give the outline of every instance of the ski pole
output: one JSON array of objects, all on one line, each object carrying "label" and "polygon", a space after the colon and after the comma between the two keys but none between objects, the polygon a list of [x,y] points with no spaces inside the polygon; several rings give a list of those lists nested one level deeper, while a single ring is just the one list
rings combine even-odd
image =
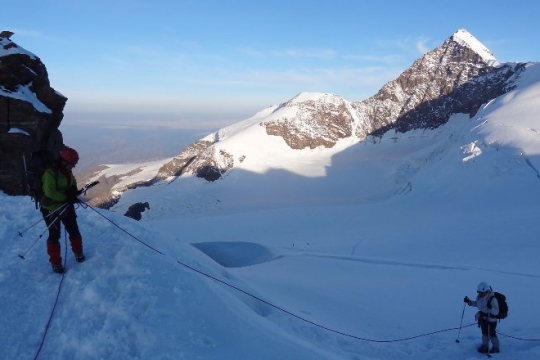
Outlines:
[{"label": "ski pole", "polygon": [[[35,240],[23,253],[18,255],[21,259],[25,259],[25,255],[30,251],[44,234],[59,220],[62,214],[66,211],[67,207],[68,206],[64,205],[58,209],[62,209],[61,211],[46,228]],[[49,216],[55,213],[56,211],[50,214],[46,215]]]},{"label": "ski pole", "polygon": [[456,343],[459,343],[460,342],[459,338],[462,326],[464,315],[465,308],[466,304],[464,302],[461,318],[459,329],[456,341]]}]

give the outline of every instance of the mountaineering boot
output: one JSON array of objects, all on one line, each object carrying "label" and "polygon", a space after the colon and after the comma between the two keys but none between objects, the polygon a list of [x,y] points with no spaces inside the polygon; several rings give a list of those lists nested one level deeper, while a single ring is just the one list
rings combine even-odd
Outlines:
[{"label": "mountaineering boot", "polygon": [[47,242],[47,252],[49,256],[49,261],[53,267],[58,264],[62,264],[61,250],[60,243],[58,242]]},{"label": "mountaineering boot", "polygon": [[82,238],[80,234],[73,236],[70,237],[70,240],[71,248],[74,254],[76,261],[80,263],[85,261],[85,256],[83,252]]},{"label": "mountaineering boot", "polygon": [[482,345],[477,349],[479,353],[488,353],[489,339],[490,338],[486,335],[482,335]]},{"label": "mountaineering boot", "polygon": [[482,345],[476,350],[480,353],[488,353],[488,347],[484,345]]},{"label": "mountaineering boot", "polygon": [[56,265],[52,265],[52,268],[53,272],[57,273],[62,274],[65,272],[65,269],[62,264],[54,264]]},{"label": "mountaineering boot", "polygon": [[490,353],[500,353],[499,342],[499,341],[498,337],[495,336],[490,338],[492,345],[492,349],[491,347]]},{"label": "mountaineering boot", "polygon": [[80,263],[84,262],[85,260],[86,259],[84,254],[82,253],[78,253],[80,254],[76,254],[75,257],[76,261]]},{"label": "mountaineering boot", "polygon": [[70,238],[69,238],[71,246],[72,251],[76,258],[80,255],[82,255],[83,251],[82,238],[80,234],[76,234],[78,235],[70,236]]}]

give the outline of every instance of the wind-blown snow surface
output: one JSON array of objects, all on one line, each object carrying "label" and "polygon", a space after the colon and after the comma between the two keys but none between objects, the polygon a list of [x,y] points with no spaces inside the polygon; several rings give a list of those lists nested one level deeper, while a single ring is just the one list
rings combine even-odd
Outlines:
[{"label": "wind-blown snow surface", "polygon": [[[540,359],[539,287],[540,139],[540,69],[532,65],[516,90],[484,106],[473,120],[459,114],[439,129],[387,135],[377,143],[367,141],[348,148],[322,161],[327,171],[310,176],[280,171],[261,173],[234,170],[224,179],[211,184],[191,177],[126,193],[124,201],[145,200],[152,204],[139,223],[116,213],[79,207],[78,212],[88,260],[78,265],[68,253],[66,277],[51,273],[46,258],[42,223],[18,235],[41,217],[28,198],[0,195],[0,352],[0,359],[87,359],[475,359],[485,357],[475,353],[481,334],[474,323],[475,308],[465,309],[461,332],[460,327],[464,295],[474,296],[477,283],[484,280],[509,297],[510,315],[498,325],[501,341],[501,359]],[[40,345],[61,283],[59,298],[41,350]],[[185,264],[264,300],[259,300],[189,268]],[[99,214],[103,214],[135,237],[120,230]]]}]

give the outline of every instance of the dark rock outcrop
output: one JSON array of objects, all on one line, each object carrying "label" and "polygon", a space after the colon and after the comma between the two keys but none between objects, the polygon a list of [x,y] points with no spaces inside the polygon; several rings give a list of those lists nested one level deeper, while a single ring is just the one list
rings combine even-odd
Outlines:
[{"label": "dark rock outcrop", "polygon": [[123,215],[132,218],[138,221],[142,219],[142,214],[145,210],[150,209],[149,203],[148,202],[144,202],[144,203],[139,202],[134,204],[129,207],[127,212]]},{"label": "dark rock outcrop", "polygon": [[284,118],[271,121],[264,124],[267,134],[282,137],[289,146],[293,149],[302,149],[307,148],[314,149],[320,146],[327,148],[333,147],[339,139],[346,138],[353,135],[354,125],[354,121],[350,106],[341,98],[335,95],[326,94],[318,101],[310,100],[296,103],[294,98],[280,107],[296,107],[295,116],[288,118]]},{"label": "dark rock outcrop", "polygon": [[162,180],[172,176],[180,176],[184,173],[192,173],[196,176],[204,179],[208,181],[213,181],[217,180],[228,170],[234,166],[234,160],[232,156],[226,152],[222,150],[215,154],[212,146],[215,142],[203,139],[194,143],[183,150],[180,154],[176,156],[170,161],[162,166],[157,175],[157,179]]},{"label": "dark rock outcrop", "polygon": [[46,68],[39,58],[19,46],[10,40],[11,32],[3,31],[0,37],[0,191],[13,195],[24,195],[26,191],[23,156],[30,158],[32,153],[45,150],[57,154],[63,145],[62,134],[58,129],[63,118],[63,111],[67,98],[54,90],[50,85]]}]

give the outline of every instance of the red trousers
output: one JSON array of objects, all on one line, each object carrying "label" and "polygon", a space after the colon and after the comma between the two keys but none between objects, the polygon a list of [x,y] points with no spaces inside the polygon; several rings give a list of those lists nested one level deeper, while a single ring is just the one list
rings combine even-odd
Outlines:
[{"label": "red trousers", "polygon": [[49,262],[53,265],[58,265],[62,264],[60,239],[61,235],[61,224],[63,224],[69,236],[72,251],[76,255],[83,253],[82,237],[80,233],[76,219],[76,214],[73,205],[68,205],[67,209],[63,212],[59,211],[52,211],[42,208],[41,211],[49,230],[49,236],[47,242],[47,252],[49,256]]}]

